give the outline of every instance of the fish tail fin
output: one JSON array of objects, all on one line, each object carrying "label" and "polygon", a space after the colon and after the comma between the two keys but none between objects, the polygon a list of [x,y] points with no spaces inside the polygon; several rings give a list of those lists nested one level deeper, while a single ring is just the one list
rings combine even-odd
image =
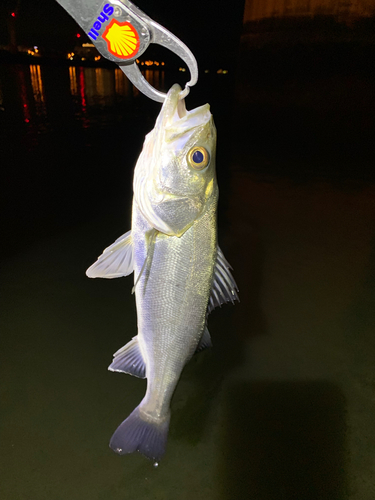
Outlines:
[{"label": "fish tail fin", "polygon": [[110,441],[109,445],[112,450],[121,455],[138,451],[149,459],[158,460],[164,455],[168,436],[170,417],[170,412],[162,422],[149,419],[142,415],[138,406],[119,426],[114,433]]}]

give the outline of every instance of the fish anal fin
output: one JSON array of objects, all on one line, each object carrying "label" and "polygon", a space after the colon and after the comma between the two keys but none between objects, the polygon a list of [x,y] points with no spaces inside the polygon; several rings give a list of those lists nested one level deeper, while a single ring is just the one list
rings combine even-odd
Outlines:
[{"label": "fish anal fin", "polygon": [[114,358],[111,364],[107,369],[114,372],[120,372],[129,374],[135,376],[139,378],[146,378],[146,367],[139,345],[138,341],[138,337],[134,337],[133,339],[120,349],[114,354]]}]

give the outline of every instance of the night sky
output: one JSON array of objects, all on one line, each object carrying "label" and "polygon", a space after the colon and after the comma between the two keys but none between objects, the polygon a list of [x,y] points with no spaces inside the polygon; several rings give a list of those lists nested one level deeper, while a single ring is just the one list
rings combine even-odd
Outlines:
[{"label": "night sky", "polygon": [[[198,0],[191,0],[187,2],[177,2],[173,0],[140,0],[135,4],[156,21],[163,25],[188,45],[198,59],[206,63],[213,59],[217,61],[230,59],[238,43],[242,23],[244,7],[244,0],[233,0],[229,3],[225,0],[205,0],[203,4]],[[0,44],[8,44],[8,32],[5,21],[13,10],[17,12],[16,24],[17,40],[18,45],[37,46],[60,51],[71,50],[77,42],[76,33],[81,31],[75,22],[55,0],[36,0],[32,2],[25,0],[6,0],[0,6]],[[84,35],[81,42],[88,41]]]}]

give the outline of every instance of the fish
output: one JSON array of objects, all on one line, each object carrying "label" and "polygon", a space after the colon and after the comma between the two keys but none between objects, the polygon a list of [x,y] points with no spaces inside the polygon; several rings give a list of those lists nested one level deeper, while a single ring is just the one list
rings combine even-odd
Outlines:
[{"label": "fish", "polygon": [[121,455],[138,451],[151,460],[159,460],[165,453],[171,414],[170,403],[184,366],[195,353],[212,346],[211,338],[207,327],[207,315],[216,307],[239,299],[237,285],[231,273],[231,267],[218,245],[217,222],[218,188],[216,174],[216,130],[209,104],[187,111],[184,99],[180,99],[181,86],[174,84],[169,91],[153,129],[147,136],[134,170],[132,216],[131,229],[110,245],[86,272],[88,277],[113,279],[134,273],[134,286],[136,303],[138,335],[115,353],[108,370],[147,379],[146,394],[138,406],[119,426],[110,440],[111,449]]}]

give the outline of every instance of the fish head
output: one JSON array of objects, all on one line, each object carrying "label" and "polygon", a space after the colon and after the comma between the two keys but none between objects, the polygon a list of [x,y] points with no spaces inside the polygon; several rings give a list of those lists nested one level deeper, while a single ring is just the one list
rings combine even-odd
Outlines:
[{"label": "fish head", "polygon": [[134,182],[134,194],[136,202],[143,215],[154,228],[168,235],[179,237],[200,218],[210,205],[217,202],[218,194],[215,160],[216,148],[216,130],[208,103],[190,111],[186,110],[184,99],[178,99],[181,89],[179,85],[174,85],[168,93],[153,130],[147,135],[142,152],[136,166]]}]

